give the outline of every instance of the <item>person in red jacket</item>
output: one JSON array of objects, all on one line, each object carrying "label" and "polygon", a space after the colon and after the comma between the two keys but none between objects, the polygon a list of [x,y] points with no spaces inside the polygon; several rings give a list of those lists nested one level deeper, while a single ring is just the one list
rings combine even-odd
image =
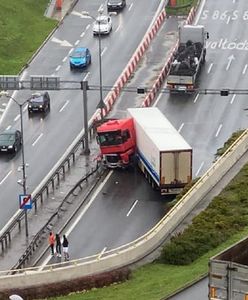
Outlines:
[{"label": "person in red jacket", "polygon": [[51,255],[54,256],[54,249],[55,241],[55,237],[53,233],[54,232],[50,232],[49,237],[49,244],[51,251]]}]

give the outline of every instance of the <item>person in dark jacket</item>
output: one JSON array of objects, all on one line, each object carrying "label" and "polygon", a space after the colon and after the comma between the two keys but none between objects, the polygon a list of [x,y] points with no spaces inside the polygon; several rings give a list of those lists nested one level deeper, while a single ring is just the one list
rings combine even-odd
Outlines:
[{"label": "person in dark jacket", "polygon": [[63,247],[63,251],[64,257],[66,261],[69,260],[69,255],[68,251],[69,245],[68,238],[67,240],[66,235],[63,235],[63,241],[62,245]]},{"label": "person in dark jacket", "polygon": [[55,238],[56,246],[56,253],[58,257],[61,257],[61,242],[59,234],[56,234]]}]

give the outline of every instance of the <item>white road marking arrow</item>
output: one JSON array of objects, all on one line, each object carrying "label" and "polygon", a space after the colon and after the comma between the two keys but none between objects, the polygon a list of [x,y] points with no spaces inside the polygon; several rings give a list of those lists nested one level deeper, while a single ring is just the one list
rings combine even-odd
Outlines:
[{"label": "white road marking arrow", "polygon": [[230,67],[233,60],[235,60],[235,59],[234,55],[232,55],[228,57],[228,61],[229,59],[226,69],[227,71]]},{"label": "white road marking arrow", "polygon": [[64,40],[63,41],[54,37],[50,40],[53,42],[60,44],[61,46],[68,47],[72,47],[72,43],[71,45],[68,41]]},{"label": "white road marking arrow", "polygon": [[72,11],[71,14],[77,16],[81,18],[90,19],[91,19],[91,17],[87,15],[85,15],[81,13],[76,11]]}]

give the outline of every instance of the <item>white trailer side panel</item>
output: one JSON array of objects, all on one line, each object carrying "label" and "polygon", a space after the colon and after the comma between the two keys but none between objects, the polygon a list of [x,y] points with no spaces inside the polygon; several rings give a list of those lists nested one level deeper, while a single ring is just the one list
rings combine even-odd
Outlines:
[{"label": "white trailer side panel", "polygon": [[175,179],[184,183],[188,182],[191,177],[192,156],[192,149],[184,139],[166,118],[156,107],[150,107],[148,108],[132,108],[128,109],[129,116],[133,117],[136,132],[137,148],[138,152],[141,157],[143,162],[151,175],[157,183],[158,185],[171,184]]}]

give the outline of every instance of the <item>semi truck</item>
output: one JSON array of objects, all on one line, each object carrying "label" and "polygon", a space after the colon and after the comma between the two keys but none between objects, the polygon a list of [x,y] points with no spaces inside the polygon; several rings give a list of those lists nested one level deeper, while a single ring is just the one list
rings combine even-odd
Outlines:
[{"label": "semi truck", "polygon": [[169,194],[178,194],[183,188],[188,183],[192,180],[192,149],[180,134],[158,108],[152,107],[147,108],[131,108],[127,109],[127,118],[115,120],[110,120],[104,123],[97,128],[97,139],[100,146],[101,155],[103,164],[109,168],[125,168],[133,165],[138,166],[154,189],[158,189],[162,195]]},{"label": "semi truck", "polygon": [[167,87],[171,93],[176,92],[193,93],[196,87],[196,82],[200,72],[202,66],[205,62],[206,52],[206,41],[209,37],[209,33],[205,31],[204,25],[183,25],[179,27],[179,42],[178,47],[176,51],[173,55],[172,61],[169,72],[167,78]]}]

